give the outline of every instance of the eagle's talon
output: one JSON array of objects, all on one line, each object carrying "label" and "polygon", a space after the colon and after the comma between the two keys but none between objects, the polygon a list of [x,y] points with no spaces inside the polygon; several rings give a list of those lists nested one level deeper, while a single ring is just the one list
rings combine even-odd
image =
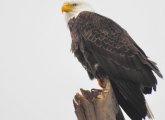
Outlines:
[{"label": "eagle's talon", "polygon": [[106,89],[106,91],[102,90],[103,91],[99,94],[97,96],[98,99],[104,99],[106,96],[108,92]]},{"label": "eagle's talon", "polygon": [[93,88],[92,90],[91,88],[91,92],[96,93],[94,94],[101,95],[102,93],[102,89],[97,89]]},{"label": "eagle's talon", "polygon": [[90,90],[93,92],[101,92],[103,90],[101,89],[96,89],[94,88]]}]

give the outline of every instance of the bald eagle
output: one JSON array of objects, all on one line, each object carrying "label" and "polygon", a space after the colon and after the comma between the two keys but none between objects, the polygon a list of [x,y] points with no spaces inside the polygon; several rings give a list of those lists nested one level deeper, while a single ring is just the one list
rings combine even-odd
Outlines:
[{"label": "bald eagle", "polygon": [[[143,94],[151,94],[152,90],[156,91],[157,80],[153,73],[154,71],[160,78],[164,78],[156,65],[156,63],[148,59],[148,58],[144,52],[135,42],[125,30],[118,24],[112,20],[96,13],[94,11],[88,4],[81,0],[67,0],[62,6],[62,12],[65,13],[65,17],[69,27],[71,35],[72,41],[71,49],[74,54],[82,65],[86,70],[91,80],[95,78],[100,81],[100,83],[106,79],[110,80],[113,88],[114,92],[119,104],[127,114],[132,120],[140,120],[144,119],[149,111]],[[105,86],[99,84],[103,87]]]}]

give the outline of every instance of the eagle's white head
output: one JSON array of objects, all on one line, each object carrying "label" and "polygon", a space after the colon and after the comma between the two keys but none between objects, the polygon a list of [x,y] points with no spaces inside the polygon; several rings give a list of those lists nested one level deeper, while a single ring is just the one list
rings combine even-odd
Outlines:
[{"label": "eagle's white head", "polygon": [[93,12],[94,11],[90,5],[83,0],[68,0],[64,2],[62,6],[62,13],[64,13],[66,21],[68,22],[70,19],[75,17],[76,18],[79,14],[81,12],[85,11],[89,11]]}]

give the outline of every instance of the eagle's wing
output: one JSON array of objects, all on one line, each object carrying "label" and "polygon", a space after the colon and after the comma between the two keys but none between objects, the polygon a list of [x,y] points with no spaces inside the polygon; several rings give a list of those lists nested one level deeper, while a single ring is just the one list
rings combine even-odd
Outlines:
[{"label": "eagle's wing", "polygon": [[77,29],[81,35],[84,41],[84,43],[86,47],[94,56],[98,62],[109,74],[112,78],[125,80],[129,80],[139,84],[145,87],[152,87],[155,89],[157,82],[152,70],[160,77],[162,77],[162,76],[158,68],[155,63],[149,60],[143,51],[132,39],[128,34],[126,31],[113,21],[105,17],[99,15],[95,13],[83,12],[85,13],[81,13],[78,17],[80,23],[78,24],[77,25]]}]

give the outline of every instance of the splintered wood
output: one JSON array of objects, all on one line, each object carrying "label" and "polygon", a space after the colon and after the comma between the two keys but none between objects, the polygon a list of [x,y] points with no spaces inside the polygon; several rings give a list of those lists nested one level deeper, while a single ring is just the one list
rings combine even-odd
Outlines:
[{"label": "splintered wood", "polygon": [[[81,90],[82,95],[78,93],[76,94],[74,99],[73,101],[76,115],[78,119],[79,120],[125,120],[121,110],[116,99],[111,86],[109,82],[108,92],[107,90],[104,94],[101,90],[94,89],[90,91],[88,90],[79,89]],[[100,97],[101,96],[103,97]]]}]

